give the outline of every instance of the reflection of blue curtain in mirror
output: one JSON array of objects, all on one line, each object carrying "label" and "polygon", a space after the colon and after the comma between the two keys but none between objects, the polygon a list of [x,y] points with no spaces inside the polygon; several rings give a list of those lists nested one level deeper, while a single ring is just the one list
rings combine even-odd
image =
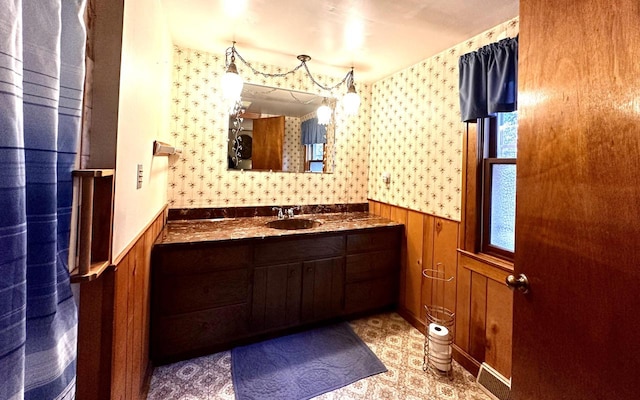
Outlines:
[{"label": "reflection of blue curtain in mirror", "polygon": [[326,125],[322,125],[318,124],[317,118],[311,118],[301,123],[301,136],[303,145],[318,144],[326,144],[327,140],[326,137],[326,133],[327,129]]}]

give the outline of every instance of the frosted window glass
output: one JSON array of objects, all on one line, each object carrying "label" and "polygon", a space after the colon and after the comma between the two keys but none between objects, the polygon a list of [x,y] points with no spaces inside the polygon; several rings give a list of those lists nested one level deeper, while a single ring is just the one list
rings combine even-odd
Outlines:
[{"label": "frosted window glass", "polygon": [[515,247],[515,215],[516,193],[516,166],[513,164],[492,164],[491,201],[490,234],[490,244],[497,247],[513,252]]},{"label": "frosted window glass", "polygon": [[498,113],[497,142],[497,158],[517,158],[517,142],[518,124],[517,111],[509,113]]}]

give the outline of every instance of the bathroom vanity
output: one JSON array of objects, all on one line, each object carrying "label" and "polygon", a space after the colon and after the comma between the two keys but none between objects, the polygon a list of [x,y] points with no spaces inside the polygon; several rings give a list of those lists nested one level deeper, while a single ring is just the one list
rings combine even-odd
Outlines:
[{"label": "bathroom vanity", "polygon": [[266,226],[275,217],[261,217],[169,222],[152,250],[151,355],[157,364],[209,353],[317,323],[393,307],[398,297],[402,225],[367,213],[349,213],[304,215],[320,224],[306,229],[274,229]]}]

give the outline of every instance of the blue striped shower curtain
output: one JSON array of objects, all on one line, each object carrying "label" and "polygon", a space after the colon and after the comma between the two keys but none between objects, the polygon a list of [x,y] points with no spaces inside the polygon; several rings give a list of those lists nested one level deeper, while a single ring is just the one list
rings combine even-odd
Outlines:
[{"label": "blue striped shower curtain", "polygon": [[0,399],[74,399],[75,393],[77,311],[70,287],[67,264],[72,194],[71,172],[75,162],[81,120],[84,67],[85,32],[83,20],[84,0],[0,0]]}]

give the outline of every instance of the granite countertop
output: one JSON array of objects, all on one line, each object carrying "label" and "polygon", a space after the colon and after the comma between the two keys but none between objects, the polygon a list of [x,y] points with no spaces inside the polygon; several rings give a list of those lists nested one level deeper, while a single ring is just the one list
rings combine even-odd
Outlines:
[{"label": "granite countertop", "polygon": [[267,227],[265,223],[278,219],[274,217],[247,217],[200,220],[185,220],[169,221],[156,243],[157,246],[176,244],[180,243],[209,242],[298,235],[305,235],[321,233],[354,230],[390,226],[399,226],[403,224],[365,212],[348,212],[346,213],[327,213],[298,215],[293,218],[311,219],[321,222],[320,226],[307,229],[289,230],[276,229]]}]

